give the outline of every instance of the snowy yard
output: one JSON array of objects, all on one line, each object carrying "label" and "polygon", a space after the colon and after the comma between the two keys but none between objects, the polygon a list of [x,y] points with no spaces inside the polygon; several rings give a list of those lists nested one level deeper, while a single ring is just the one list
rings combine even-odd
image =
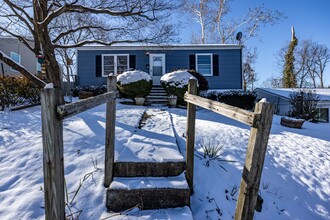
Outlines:
[{"label": "snowy yard", "polygon": [[[262,212],[255,214],[255,219],[299,219],[303,220],[330,219],[330,123],[314,124],[306,122],[301,130],[287,128],[280,125],[280,117],[274,117],[260,188],[260,195],[264,200]],[[236,202],[249,134],[249,127],[245,125],[206,110],[199,109],[197,113],[196,130],[196,147],[194,188],[195,193],[191,198],[191,209],[195,219],[231,219],[235,212]],[[43,180],[40,107],[34,107],[29,109],[12,112],[0,112],[0,219],[44,219],[43,198]],[[104,162],[105,105],[103,105],[64,121],[65,176],[70,206],[66,213],[81,213],[79,219],[110,219],[111,214],[106,212],[105,204],[106,190],[103,186]],[[146,107],[129,106],[118,103],[117,108],[116,139],[116,150],[117,154],[122,151],[122,147],[127,141],[137,131],[140,119]],[[186,110],[162,107],[151,107],[161,109],[170,113],[175,135],[183,156],[185,156],[185,142]],[[235,162],[211,161],[207,167],[207,162],[202,156],[201,142],[214,144],[222,145],[221,158]],[[133,210],[132,215],[139,216],[138,210]],[[151,114],[149,122],[153,122]]]}]

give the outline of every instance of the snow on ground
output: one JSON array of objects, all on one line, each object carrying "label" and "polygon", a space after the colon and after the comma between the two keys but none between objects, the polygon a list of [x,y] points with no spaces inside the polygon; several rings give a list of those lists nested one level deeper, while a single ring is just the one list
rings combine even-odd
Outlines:
[{"label": "snow on ground", "polygon": [[[274,119],[261,182],[260,194],[264,200],[262,213],[255,213],[255,219],[299,219],[303,220],[330,219],[330,138],[329,134],[330,124],[313,124],[306,121],[301,130],[280,126],[280,117],[275,116]],[[197,112],[196,131],[196,150],[194,188],[195,192],[191,199],[191,208],[195,219],[231,219],[235,211],[236,202],[249,134],[249,127],[240,123],[200,108]],[[13,112],[0,112],[0,219],[44,219],[43,198],[43,180],[40,114],[40,106]],[[91,110],[68,119],[64,121],[64,137],[65,175],[68,192],[68,199],[72,213],[81,211],[80,219],[93,219],[108,218],[113,215],[106,212],[105,203],[106,190],[103,186],[104,162],[105,104]],[[122,151],[122,146],[137,132],[140,119],[147,107],[118,104],[117,109],[116,136],[116,154]],[[162,108],[169,111],[175,134],[181,151],[185,154],[185,143],[186,109]],[[169,219],[182,219],[183,214],[178,213],[168,216],[166,211],[159,210],[142,212],[135,210],[131,210],[129,219],[154,219],[158,217]],[[221,159],[237,162],[215,161],[207,161],[202,155],[201,143],[222,146]],[[79,187],[81,181],[82,186],[75,197],[75,192]],[[123,219],[122,215],[109,219]],[[148,121],[152,123],[157,122],[150,117]]]},{"label": "snow on ground", "polygon": [[[264,200],[262,213],[255,213],[255,219],[330,219],[330,141],[330,124],[315,124],[306,122],[301,130],[284,127],[280,125],[280,117],[274,117],[260,188],[260,194]],[[240,184],[241,174],[244,163],[249,134],[249,127],[240,123],[206,110],[199,110],[197,114],[196,129],[196,151],[201,153],[200,143],[218,145],[223,146],[221,159],[238,161],[236,163],[211,161],[208,168],[205,159],[195,159],[195,166],[196,172],[194,181],[195,193],[192,197],[192,211],[195,219],[205,219],[209,217],[213,219],[231,219],[235,212],[236,201],[238,194],[236,190]],[[176,130],[181,150],[185,153],[185,139],[182,134],[186,131],[183,125],[186,121],[185,111],[171,108],[174,126]],[[219,165],[223,166],[227,171],[223,170]]]},{"label": "snow on ground", "polygon": [[122,151],[120,151],[119,155],[115,155],[116,158],[115,161],[146,162],[155,162],[184,161],[183,157],[179,151],[176,142],[171,124],[169,123],[170,117],[169,113],[160,109],[150,109],[146,111],[144,116],[146,124],[140,129],[131,136],[124,145]]}]

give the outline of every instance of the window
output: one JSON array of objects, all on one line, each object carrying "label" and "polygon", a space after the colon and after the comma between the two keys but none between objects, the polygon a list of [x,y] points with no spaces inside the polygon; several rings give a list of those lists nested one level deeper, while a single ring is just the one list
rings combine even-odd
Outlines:
[{"label": "window", "polygon": [[329,109],[327,108],[317,108],[316,110],[317,114],[317,118],[322,121],[327,122],[329,122]]},{"label": "window", "polygon": [[196,71],[200,73],[205,76],[213,76],[213,67],[212,58],[212,54],[196,54]]},{"label": "window", "polygon": [[128,69],[129,67],[129,55],[127,54],[122,54],[114,55],[111,54],[107,55],[102,55],[102,76],[105,77],[112,73],[116,75],[118,75],[122,73]]},{"label": "window", "polygon": [[[10,52],[10,57],[12,60],[18,64],[21,64],[21,58],[20,54],[14,52]],[[12,72],[13,71],[18,72],[16,69],[10,68]]]}]

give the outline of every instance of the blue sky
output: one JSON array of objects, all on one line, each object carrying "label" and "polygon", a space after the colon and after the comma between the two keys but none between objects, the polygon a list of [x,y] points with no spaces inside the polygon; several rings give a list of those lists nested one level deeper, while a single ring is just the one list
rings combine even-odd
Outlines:
[{"label": "blue sky", "polygon": [[[258,85],[269,78],[273,75],[278,75],[280,70],[277,65],[276,55],[281,47],[291,39],[291,26],[294,26],[297,38],[301,41],[307,39],[311,39],[321,44],[326,45],[330,50],[330,0],[234,0],[230,3],[232,16],[239,16],[247,13],[249,6],[250,8],[264,4],[266,8],[278,10],[284,13],[288,17],[278,24],[261,29],[259,35],[262,40],[256,39],[250,40],[246,43],[250,46],[256,46],[258,49],[258,59],[255,67],[259,80],[256,85]],[[325,74],[325,85],[330,86],[330,64],[329,62]],[[191,31],[191,29],[187,29],[185,31]],[[198,28],[197,24],[194,29]],[[183,39],[183,42],[188,40]]]}]

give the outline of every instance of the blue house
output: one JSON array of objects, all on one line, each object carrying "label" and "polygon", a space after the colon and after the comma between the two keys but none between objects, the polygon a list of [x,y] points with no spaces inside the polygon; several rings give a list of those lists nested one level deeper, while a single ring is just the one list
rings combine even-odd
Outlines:
[{"label": "blue house", "polygon": [[209,83],[210,89],[242,89],[242,45],[213,45],[178,45],[156,46],[127,45],[115,46],[86,46],[78,48],[77,55],[77,84],[81,86],[86,85],[99,85],[106,84],[106,77],[111,73],[120,74],[129,69],[136,69],[144,71],[148,73],[152,76],[154,85],[160,84],[159,80],[161,76],[168,72],[179,69],[194,69],[205,76]]}]

